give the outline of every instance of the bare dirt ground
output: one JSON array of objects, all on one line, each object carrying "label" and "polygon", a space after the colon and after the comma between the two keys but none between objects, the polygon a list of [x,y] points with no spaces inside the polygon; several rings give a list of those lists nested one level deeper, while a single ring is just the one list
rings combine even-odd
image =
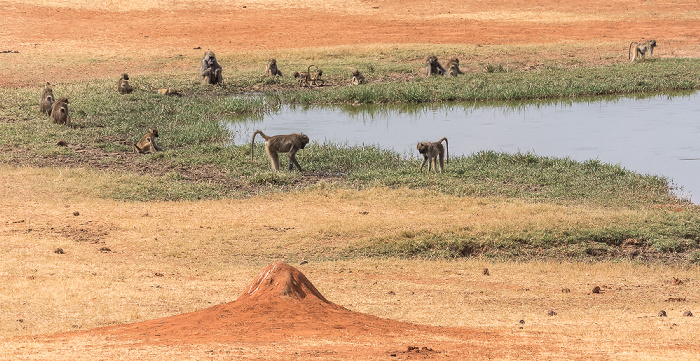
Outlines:
[{"label": "bare dirt ground", "polygon": [[[700,13],[697,0],[661,1],[616,0],[548,0],[526,3],[513,0],[458,1],[407,0],[293,1],[141,1],[137,2],[60,0],[54,1],[30,0],[26,1],[0,1],[0,86],[36,86],[47,80],[62,81],[111,76],[125,68],[138,73],[165,71],[152,63],[152,57],[199,56],[208,47],[223,55],[241,52],[272,53],[277,50],[319,47],[406,44],[465,44],[482,45],[581,44],[595,48],[619,49],[622,58],[630,41],[653,38],[660,42],[656,54],[662,57],[700,56]],[[356,313],[322,301],[323,296],[256,299],[245,299],[201,311],[142,323],[79,333],[5,339],[0,345],[6,359],[228,359],[628,359],[691,358],[700,354],[700,347],[686,338],[698,330],[696,319],[679,317],[681,310],[697,303],[697,286],[696,273],[690,272],[682,296],[668,282],[654,281],[657,299],[675,308],[668,320],[655,317],[657,306],[631,311],[629,330],[616,334],[590,320],[582,331],[572,320],[557,324],[546,331],[528,330],[527,325],[515,324],[504,328],[500,322],[489,326],[454,319],[444,324],[458,327],[423,326]],[[19,188],[15,196],[27,201],[27,209],[4,211],[21,213],[20,219],[5,213],[3,233],[17,235],[25,218],[46,219],[53,225],[70,221],[41,211],[44,202],[35,202]],[[101,240],[112,228],[96,228],[95,224],[111,224],[113,218],[90,224],[74,224],[74,239],[86,236]],[[620,294],[621,299],[603,301],[607,305],[631,297],[646,298],[648,294],[636,291],[620,282],[603,290],[602,297]],[[605,310],[599,321],[616,331],[614,308],[584,303],[577,312]],[[524,296],[519,296],[502,305],[503,313],[520,303],[533,303]],[[59,231],[49,226],[32,232],[51,238]],[[292,282],[304,293],[313,293],[305,282]],[[510,287],[506,280],[488,286]],[[665,331],[659,336],[642,326]],[[433,312],[443,313],[439,305]],[[380,298],[392,298],[385,292]]]}]

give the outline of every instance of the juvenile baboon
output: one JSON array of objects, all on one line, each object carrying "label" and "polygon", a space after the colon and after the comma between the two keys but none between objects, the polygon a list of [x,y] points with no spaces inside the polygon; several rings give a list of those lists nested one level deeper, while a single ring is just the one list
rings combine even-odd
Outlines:
[{"label": "juvenile baboon", "polygon": [[296,133],[285,135],[268,136],[259,130],[253,134],[251,142],[251,161],[253,160],[254,146],[254,140],[257,134],[260,134],[265,140],[265,149],[272,167],[275,171],[279,171],[279,160],[278,153],[283,153],[288,152],[289,160],[289,170],[293,170],[293,164],[300,172],[302,170],[295,156],[299,149],[304,149],[309,142],[308,135]]},{"label": "juvenile baboon", "polygon": [[51,115],[51,109],[54,102],[54,96],[49,82],[46,82],[44,90],[42,92],[40,102],[40,111],[48,115]]},{"label": "juvenile baboon", "polygon": [[272,58],[268,61],[266,68],[266,75],[269,76],[283,76],[282,72],[278,69],[276,59]]},{"label": "juvenile baboon", "polygon": [[[646,55],[647,50],[650,57],[653,57],[653,50],[657,45],[655,39],[651,39],[643,43],[631,42],[628,50],[628,58],[632,62],[639,56],[645,59]],[[634,45],[634,53],[632,53],[633,43]]]},{"label": "juvenile baboon", "polygon": [[201,82],[204,84],[215,84],[222,85],[222,67],[218,63],[213,52],[209,50],[205,54],[201,62],[200,72],[201,76]]},{"label": "juvenile baboon", "polygon": [[158,93],[162,95],[175,96],[180,96],[182,95],[181,91],[175,89],[169,88],[160,88],[159,90],[158,88]]},{"label": "juvenile baboon", "polygon": [[127,94],[132,92],[133,91],[133,87],[129,84],[129,77],[127,73],[123,73],[120,78],[118,82],[117,89],[119,93],[123,94]]},{"label": "juvenile baboon", "polygon": [[55,124],[60,124],[71,125],[71,120],[69,115],[68,106],[68,98],[61,98],[52,103],[51,114],[52,122]]},{"label": "juvenile baboon", "polygon": [[[320,78],[324,72],[315,65],[311,65],[307,68],[307,72],[294,72],[293,75],[296,78],[298,78],[298,86],[322,86],[325,82]],[[316,68],[316,72],[311,72],[312,67]]]},{"label": "juvenile baboon", "polygon": [[437,57],[433,55],[431,55],[426,59],[425,64],[426,72],[427,76],[430,76],[434,74],[439,75],[444,75],[446,72],[439,62]]},{"label": "juvenile baboon", "polygon": [[365,79],[364,75],[359,72],[359,70],[355,69],[352,73],[352,81],[351,81],[353,85],[358,85],[363,84],[365,83]]},{"label": "juvenile baboon", "polygon": [[133,147],[134,153],[138,153],[142,154],[149,153],[153,153],[157,151],[162,151],[162,148],[159,147],[156,142],[156,138],[159,136],[157,128],[154,127],[147,132],[137,143],[132,143]]},{"label": "juvenile baboon", "polygon": [[[449,162],[449,152],[444,150],[448,149],[448,141],[446,137],[444,137],[436,142],[420,142],[417,144],[417,148],[420,154],[422,154],[424,158],[421,164],[420,169],[421,173],[425,163],[429,160],[429,173],[433,167],[437,173],[438,172],[437,163],[437,159],[439,156],[440,173],[444,172],[444,164],[443,157],[448,164]],[[444,148],[441,141],[445,141],[445,146]]]},{"label": "juvenile baboon", "polygon": [[451,76],[456,77],[460,74],[465,74],[459,68],[459,59],[457,58],[452,58],[446,65],[446,66],[448,70],[448,74]]}]

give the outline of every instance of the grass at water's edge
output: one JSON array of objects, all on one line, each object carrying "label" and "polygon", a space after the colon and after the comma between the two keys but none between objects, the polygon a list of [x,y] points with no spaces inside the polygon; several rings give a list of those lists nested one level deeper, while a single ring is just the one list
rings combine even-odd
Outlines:
[{"label": "grass at water's edge", "polygon": [[[192,79],[177,75],[132,77],[137,91],[125,96],[116,93],[113,79],[53,85],[56,97],[69,96],[73,127],[55,126],[38,113],[39,88],[0,88],[4,103],[0,108],[0,162],[17,165],[85,167],[104,170],[113,176],[102,177],[90,191],[98,196],[124,200],[186,200],[243,197],[263,193],[309,188],[329,183],[342,188],[363,189],[375,187],[428,189],[458,197],[494,197],[556,204],[643,210],[633,218],[605,226],[565,228],[554,225],[542,230],[491,231],[483,235],[457,231],[396,234],[357,242],[345,250],[348,256],[459,257],[476,255],[511,258],[546,257],[563,254],[575,258],[617,257],[680,258],[694,263],[700,260],[698,209],[671,195],[667,178],[636,174],[621,167],[592,160],[583,162],[518,153],[479,152],[468,156],[452,158],[445,174],[417,174],[417,162],[390,151],[369,147],[352,147],[313,143],[297,155],[305,172],[271,172],[261,144],[257,146],[255,159],[251,162],[249,145],[229,145],[230,133],[225,124],[240,115],[255,117],[274,110],[282,103],[298,104],[391,103],[572,98],[577,96],[696,89],[700,86],[700,61],[696,59],[667,59],[585,68],[550,67],[532,71],[510,71],[507,67],[489,66],[491,72],[474,72],[455,78],[422,76],[418,66],[392,61],[358,64],[371,83],[360,87],[346,86],[351,60],[326,56],[324,70],[327,87],[299,90],[293,77],[264,78],[257,68],[244,66],[221,87],[202,86]],[[143,156],[132,155],[130,145],[152,126],[158,127],[164,152]],[[183,91],[183,97],[163,97],[154,90],[167,85]],[[267,96],[234,96],[246,92],[262,92]],[[306,62],[302,58],[290,61],[297,68]],[[57,146],[60,139],[71,146]]]}]

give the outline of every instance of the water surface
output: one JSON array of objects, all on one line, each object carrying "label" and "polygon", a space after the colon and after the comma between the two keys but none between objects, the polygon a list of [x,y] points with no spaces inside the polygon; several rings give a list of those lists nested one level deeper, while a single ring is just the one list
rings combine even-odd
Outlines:
[{"label": "water surface", "polygon": [[448,136],[450,156],[467,155],[483,150],[493,150],[511,153],[528,152],[543,156],[566,157],[580,161],[596,159],[602,162],[616,164],[640,173],[665,176],[680,188],[677,193],[698,203],[700,191],[700,92],[679,95],[661,95],[638,97],[601,98],[584,100],[519,103],[460,103],[401,106],[316,107],[284,106],[280,111],[255,119],[232,122],[230,126],[236,133],[233,142],[237,144],[249,144],[252,133],[259,128],[269,135],[303,132],[309,136],[312,142],[328,142],[353,145],[375,145],[394,150],[408,157],[418,157],[415,143],[425,140],[435,141]]}]

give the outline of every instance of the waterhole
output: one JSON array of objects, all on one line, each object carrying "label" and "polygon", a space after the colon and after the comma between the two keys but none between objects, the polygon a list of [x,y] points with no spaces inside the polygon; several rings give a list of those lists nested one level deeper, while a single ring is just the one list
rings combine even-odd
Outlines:
[{"label": "waterhole", "polygon": [[252,133],[259,128],[269,135],[303,132],[311,138],[312,142],[354,145],[377,145],[417,159],[416,143],[425,140],[435,141],[448,136],[450,156],[468,155],[485,149],[510,153],[527,152],[542,156],[565,157],[580,161],[595,159],[605,163],[617,164],[638,173],[665,176],[676,188],[676,195],[700,203],[700,97],[700,92],[692,93],[599,98],[515,103],[463,103],[407,105],[325,106],[321,107],[283,106],[277,111],[257,118],[231,120],[230,126],[234,134],[234,144],[249,144]]}]

